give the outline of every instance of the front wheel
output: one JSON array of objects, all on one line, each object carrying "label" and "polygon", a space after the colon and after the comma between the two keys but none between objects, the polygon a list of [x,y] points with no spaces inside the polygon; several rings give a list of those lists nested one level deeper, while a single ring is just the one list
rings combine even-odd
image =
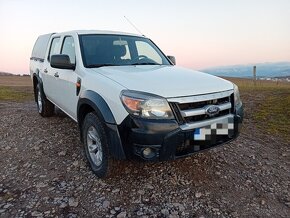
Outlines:
[{"label": "front wheel", "polygon": [[91,112],[91,113],[87,114],[83,123],[82,128],[84,139],[84,144],[86,157],[93,172],[100,178],[107,176],[109,171],[109,156],[108,145],[105,130],[102,123],[99,119],[95,113]]},{"label": "front wheel", "polygon": [[41,89],[40,85],[38,84],[36,87],[35,91],[36,95],[36,99],[38,111],[41,116],[45,117],[49,117],[53,115],[54,113],[54,104],[49,101],[45,96],[42,90]]}]

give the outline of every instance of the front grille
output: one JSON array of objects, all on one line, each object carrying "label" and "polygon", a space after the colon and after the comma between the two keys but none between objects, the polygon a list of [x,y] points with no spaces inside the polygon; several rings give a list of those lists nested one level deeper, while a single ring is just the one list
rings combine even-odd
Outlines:
[{"label": "front grille", "polygon": [[190,123],[194,122],[201,121],[212,118],[224,116],[225,115],[230,114],[230,109],[228,109],[226,110],[220,111],[219,114],[213,116],[205,115],[207,114],[193,116],[185,117],[184,118],[184,119],[186,123]]},{"label": "front grille", "polygon": [[[176,118],[179,124],[183,124],[187,123],[188,124],[206,120],[219,117],[225,116],[233,112],[233,91],[230,90],[225,92],[209,94],[208,95],[192,96],[187,97],[179,98],[168,99],[174,112]],[[209,114],[206,109],[211,106],[216,106],[219,108],[219,112],[215,114]]]},{"label": "front grille", "polygon": [[226,97],[218,99],[214,99],[206,101],[196,102],[187,103],[179,104],[180,111],[181,110],[186,110],[198,108],[201,108],[208,105],[218,105],[229,102],[229,96]]}]

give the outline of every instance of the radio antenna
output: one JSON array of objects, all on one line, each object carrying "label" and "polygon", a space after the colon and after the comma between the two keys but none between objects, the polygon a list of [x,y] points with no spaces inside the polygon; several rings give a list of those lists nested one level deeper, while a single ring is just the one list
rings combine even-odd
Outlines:
[{"label": "radio antenna", "polygon": [[128,21],[131,26],[133,26],[134,29],[143,36],[146,36],[143,34],[142,33],[130,20],[125,16],[123,17]]}]

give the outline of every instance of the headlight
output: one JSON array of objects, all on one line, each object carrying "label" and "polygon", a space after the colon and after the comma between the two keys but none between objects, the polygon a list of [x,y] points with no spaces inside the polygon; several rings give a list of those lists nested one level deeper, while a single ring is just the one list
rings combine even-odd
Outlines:
[{"label": "headlight", "polygon": [[121,92],[121,96],[120,97],[123,104],[126,109],[130,114],[144,118],[153,119],[174,119],[173,114],[167,100],[159,96],[147,93],[125,90]]},{"label": "headlight", "polygon": [[242,103],[240,97],[240,95],[239,90],[237,85],[233,84],[234,86],[234,97],[235,105],[238,105]]}]

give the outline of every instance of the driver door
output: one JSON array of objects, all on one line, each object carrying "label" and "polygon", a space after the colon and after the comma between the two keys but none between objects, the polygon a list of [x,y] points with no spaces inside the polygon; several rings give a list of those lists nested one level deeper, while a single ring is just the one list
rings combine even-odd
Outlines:
[{"label": "driver door", "polygon": [[[74,119],[76,120],[77,119],[77,115],[76,111],[78,99],[76,84],[79,77],[75,70],[61,69],[57,69],[58,76],[57,76],[56,80],[58,92],[55,102],[61,109]],[[76,59],[74,39],[73,36],[64,36],[60,52],[60,54],[65,54],[69,56],[70,57],[70,61],[72,64],[76,64]]]}]

